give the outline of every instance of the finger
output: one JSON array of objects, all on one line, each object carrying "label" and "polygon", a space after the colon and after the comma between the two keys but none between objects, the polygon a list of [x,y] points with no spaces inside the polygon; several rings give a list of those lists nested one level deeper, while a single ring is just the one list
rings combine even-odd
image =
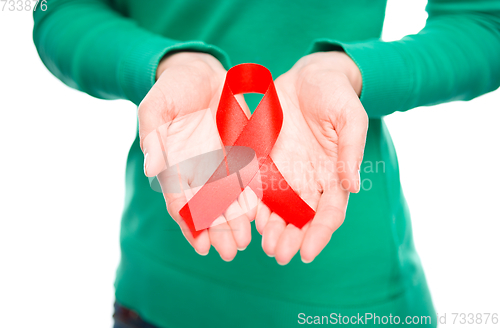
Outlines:
[{"label": "finger", "polygon": [[176,194],[172,193],[164,193],[165,200],[167,205],[167,210],[172,217],[180,227],[183,234],[187,240],[197,253],[201,255],[207,255],[211,246],[208,232],[205,230],[200,233],[196,238],[192,235],[191,231],[186,223],[179,213],[180,209],[186,204],[187,200],[183,193]]},{"label": "finger", "polygon": [[173,99],[165,96],[158,83],[149,92],[139,106],[138,112],[139,128],[140,146],[144,154],[144,171],[147,176],[152,177],[159,173],[165,165],[164,157],[162,151],[164,147],[164,142],[157,131],[158,128],[173,119],[173,112],[175,108]]},{"label": "finger", "polygon": [[283,265],[287,265],[299,250],[303,240],[304,236],[309,224],[307,224],[301,229],[300,229],[292,224],[288,224],[279,239],[275,251],[275,257],[278,264]]},{"label": "finger", "polygon": [[144,155],[144,174],[149,177],[154,177],[166,167],[166,156],[165,143],[158,129],[159,125],[164,124],[164,121],[152,114],[144,114],[139,116],[139,135],[142,135],[141,141],[141,145]]},{"label": "finger", "polygon": [[268,222],[265,227],[263,232],[262,239],[262,246],[264,251],[268,256],[273,257],[275,256],[275,252],[276,246],[280,236],[286,228],[286,224],[284,220],[280,216],[273,212],[270,216]]},{"label": "finger", "polygon": [[193,237],[192,233],[185,221],[181,218],[178,223],[185,238],[195,250],[198,254],[204,256],[208,254],[211,246],[208,230],[206,229],[202,231],[197,237]]},{"label": "finger", "polygon": [[343,123],[339,130],[339,155],[337,163],[338,173],[343,187],[348,191],[356,193],[360,190],[360,179],[359,172],[362,161],[368,126],[368,117],[359,99],[353,94],[349,101],[345,105],[342,116]]},{"label": "finger", "polygon": [[257,211],[258,204],[260,200],[259,200],[257,196],[250,187],[247,186],[239,196],[238,198],[238,202],[242,210],[246,215],[249,221],[251,222],[255,219]]},{"label": "finger", "polygon": [[237,249],[241,251],[247,248],[251,240],[251,227],[249,219],[246,215],[242,215],[242,216],[228,221],[228,224],[231,229],[233,236]]},{"label": "finger", "polygon": [[210,242],[214,247],[224,261],[231,261],[236,256],[237,252],[237,247],[230,227],[227,222],[208,228],[208,233],[210,238]]},{"label": "finger", "polygon": [[245,213],[241,207],[238,201],[234,201],[228,208],[225,212],[224,216],[231,230],[238,250],[243,250],[247,247],[251,240],[251,230],[250,221]]},{"label": "finger", "polygon": [[175,108],[173,99],[169,97],[167,98],[161,89],[158,83],[151,89],[140,104],[138,110],[139,127],[140,147],[144,152],[144,139],[158,127],[173,119],[172,113]]},{"label": "finger", "polygon": [[345,217],[345,213],[347,205],[349,193],[338,186],[325,191],[321,196],[316,214],[306,232],[300,249],[302,261],[306,263],[313,261],[316,256],[323,250],[330,240],[332,235],[340,226],[343,222]]},{"label": "finger", "polygon": [[270,210],[260,199],[257,206],[257,210],[255,218],[255,223],[257,231],[262,235],[264,231],[264,229],[268,222],[271,214]]},{"label": "finger", "polygon": [[[279,239],[276,247],[275,256],[277,262],[281,265],[288,264],[299,250],[302,244],[306,232],[310,225],[310,222],[309,222],[300,229],[292,224],[288,224],[285,230]],[[300,197],[314,209],[316,209],[321,196],[317,191],[311,191],[307,192],[307,188],[303,188],[300,193]]]},{"label": "finger", "polygon": [[[305,235],[305,233],[309,227],[310,223],[309,222],[300,229],[292,224],[288,224],[280,237],[276,246],[275,256],[277,263],[283,265],[288,264],[299,250]],[[300,188],[300,197],[313,209],[318,207],[318,203],[321,196],[316,189],[314,190],[310,190],[306,187]]]}]

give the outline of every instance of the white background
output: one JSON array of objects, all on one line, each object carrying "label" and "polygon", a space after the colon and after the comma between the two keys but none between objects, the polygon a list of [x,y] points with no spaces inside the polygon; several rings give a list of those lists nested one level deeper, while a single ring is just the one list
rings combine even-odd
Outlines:
[{"label": "white background", "polygon": [[[119,226],[124,196],[124,176],[127,151],[135,135],[136,107],[129,102],[98,100],[65,86],[48,72],[39,59],[32,41],[32,16],[30,12],[0,12],[0,106],[2,115],[0,133],[1,152],[0,171],[0,318],[2,327],[111,327],[114,275],[119,259]],[[412,215],[416,246],[424,266],[437,311],[446,314],[449,328],[453,312],[500,312],[499,279],[500,213],[498,206],[500,199],[499,149],[500,95],[499,90],[469,102],[456,102],[393,114],[386,118],[398,152],[403,186]],[[425,22],[425,1],[390,0],[383,36],[385,40],[396,40],[407,34],[419,32]]]}]

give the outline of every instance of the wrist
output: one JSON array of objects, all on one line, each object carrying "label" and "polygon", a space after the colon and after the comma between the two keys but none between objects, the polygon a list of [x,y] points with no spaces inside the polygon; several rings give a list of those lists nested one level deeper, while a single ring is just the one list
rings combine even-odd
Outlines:
[{"label": "wrist", "polygon": [[338,52],[336,53],[341,54],[344,59],[343,61],[345,69],[345,73],[351,83],[352,86],[359,98],[362,88],[362,76],[360,71],[357,65],[346,53],[342,52]]},{"label": "wrist", "polygon": [[337,73],[345,76],[358,96],[360,96],[362,88],[362,76],[358,67],[355,63],[346,53],[339,51],[330,51],[328,52],[318,52],[303,57],[296,64],[299,74],[315,74],[321,71],[330,71],[333,73]]},{"label": "wrist", "polygon": [[220,62],[216,58],[209,54],[200,52],[186,52],[177,52],[167,55],[161,59],[158,65],[156,73],[156,80],[158,80],[164,71],[171,67],[178,66],[191,66],[198,67],[202,70],[212,71],[215,73],[225,73],[225,70]]}]

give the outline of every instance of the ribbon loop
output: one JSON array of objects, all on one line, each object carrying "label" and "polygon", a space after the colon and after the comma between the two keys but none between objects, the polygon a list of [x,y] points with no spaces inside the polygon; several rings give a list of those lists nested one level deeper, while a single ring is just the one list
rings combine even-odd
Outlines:
[{"label": "ribbon loop", "polygon": [[[195,237],[204,229],[208,228],[238,197],[244,188],[248,186],[258,195],[262,193],[262,201],[273,211],[282,217],[286,222],[291,223],[300,228],[306,223],[313,218],[315,213],[288,184],[281,174],[269,155],[279,135],[283,122],[283,113],[270,71],[263,66],[256,64],[241,64],[231,68],[227,73],[216,117],[218,131],[224,146],[239,146],[230,148],[223,161],[208,181],[179,212],[186,222]],[[234,96],[241,93],[262,93],[264,96],[251,117],[248,119]],[[247,147],[254,150],[259,165],[248,165],[243,169],[237,172],[230,172],[228,163],[235,163],[239,161],[238,148]],[[258,184],[252,182],[259,171],[265,165],[265,175],[261,173],[262,185],[268,187],[263,190],[256,190]],[[269,181],[278,181],[279,190],[269,189]],[[198,215],[193,217],[193,213],[202,213]],[[220,176],[225,172],[225,177]]]}]

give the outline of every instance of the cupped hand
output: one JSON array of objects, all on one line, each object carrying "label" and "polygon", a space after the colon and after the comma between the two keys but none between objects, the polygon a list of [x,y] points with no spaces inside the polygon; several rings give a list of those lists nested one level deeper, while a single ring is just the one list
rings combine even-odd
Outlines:
[{"label": "cupped hand", "polygon": [[[361,91],[361,75],[355,63],[344,52],[320,52],[303,57],[287,72],[275,80],[275,84],[284,114],[283,126],[278,139],[270,155],[274,162],[289,184],[316,212],[315,217],[301,229],[285,221],[261,202],[255,219],[257,230],[263,235],[262,247],[269,256],[274,256],[279,264],[286,265],[299,250],[303,261],[307,263],[312,261],[328,243],[332,235],[343,223],[350,192],[358,192],[360,188],[359,168],[362,160],[368,124],[367,115],[358,97]],[[261,174],[265,175],[265,169]]]},{"label": "cupped hand", "polygon": [[[224,260],[229,261],[235,257],[237,250],[246,248],[251,238],[250,222],[256,214],[242,209],[237,199],[222,216],[217,219],[217,225],[213,225],[194,238],[186,223],[178,213],[194,193],[202,184],[198,180],[210,177],[202,166],[190,161],[193,167],[188,169],[188,174],[182,177],[189,188],[181,192],[172,192],[166,184],[172,181],[172,176],[168,177],[165,168],[173,165],[181,159],[187,159],[185,155],[200,155],[211,150],[221,148],[220,141],[215,125],[214,119],[226,73],[219,61],[211,55],[200,53],[180,52],[166,57],[158,66],[156,83],[139,106],[139,132],[141,148],[145,156],[144,170],[147,177],[158,177],[169,213],[179,225],[185,237],[199,254],[206,255],[212,244]],[[249,111],[242,97],[238,101],[249,116]]]}]

